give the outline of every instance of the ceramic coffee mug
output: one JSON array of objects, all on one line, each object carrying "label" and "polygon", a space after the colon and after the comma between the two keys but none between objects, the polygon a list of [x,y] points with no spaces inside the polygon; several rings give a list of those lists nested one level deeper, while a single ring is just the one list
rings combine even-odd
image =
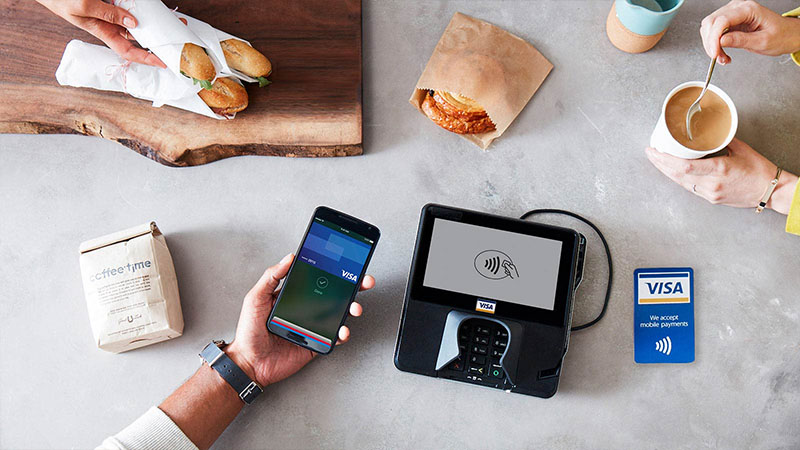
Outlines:
[{"label": "ceramic coffee mug", "polygon": [[615,0],[607,19],[606,30],[610,41],[619,49],[629,53],[638,53],[646,51],[653,47],[664,35],[668,26],[685,0]]},{"label": "ceramic coffee mug", "polygon": [[662,107],[662,111],[650,140],[650,146],[661,152],[670,154],[677,157],[685,159],[698,159],[716,153],[723,149],[731,142],[734,137],[738,127],[738,116],[736,108],[732,100],[726,93],[716,86],[709,84],[708,89],[718,95],[726,104],[730,112],[731,118],[731,123],[730,130],[726,138],[721,145],[711,150],[701,151],[690,149],[682,145],[673,137],[668,128],[666,122],[666,111],[667,105],[672,97],[678,92],[688,87],[703,87],[704,82],[697,81],[683,83],[674,88],[667,96]]}]

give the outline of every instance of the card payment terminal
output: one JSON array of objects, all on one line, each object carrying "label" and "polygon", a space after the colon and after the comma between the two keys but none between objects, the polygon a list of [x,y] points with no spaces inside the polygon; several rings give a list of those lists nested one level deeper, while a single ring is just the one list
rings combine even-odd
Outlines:
[{"label": "card payment terminal", "polygon": [[586,241],[581,234],[573,230],[444,206],[430,204],[423,207],[395,351],[395,366],[403,371],[476,384],[541,397],[550,397],[556,393],[563,359],[568,347],[574,293],[581,281]]}]

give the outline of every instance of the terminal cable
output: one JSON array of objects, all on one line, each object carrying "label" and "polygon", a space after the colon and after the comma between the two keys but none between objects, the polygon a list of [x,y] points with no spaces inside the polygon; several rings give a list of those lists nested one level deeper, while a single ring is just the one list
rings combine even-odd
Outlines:
[{"label": "terminal cable", "polygon": [[599,314],[592,320],[584,324],[572,327],[570,331],[579,331],[590,327],[598,323],[605,315],[609,303],[611,291],[613,274],[613,269],[611,253],[607,242],[603,234],[596,225],[587,219],[575,213],[559,209],[552,209],[544,208],[531,210],[522,215],[519,219],[525,220],[534,215],[541,214],[559,214],[568,216],[581,221],[593,229],[597,234],[602,242],[606,252],[608,267],[608,278],[605,296],[602,308]]}]

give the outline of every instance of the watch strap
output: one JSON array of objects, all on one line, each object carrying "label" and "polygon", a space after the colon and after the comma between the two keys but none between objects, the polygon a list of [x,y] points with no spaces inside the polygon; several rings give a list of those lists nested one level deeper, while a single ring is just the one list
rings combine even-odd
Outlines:
[{"label": "watch strap", "polygon": [[778,167],[777,172],[775,178],[771,180],[761,199],[758,204],[756,209],[756,213],[760,213],[764,210],[768,203],[770,198],[774,192],[779,182],[782,172],[782,168]]},{"label": "watch strap", "polygon": [[218,343],[212,341],[203,350],[199,356],[213,369],[218,372],[223,379],[238,393],[240,399],[247,404],[251,404],[263,391],[262,387],[257,383],[249,378],[245,372],[238,367],[218,345]]}]

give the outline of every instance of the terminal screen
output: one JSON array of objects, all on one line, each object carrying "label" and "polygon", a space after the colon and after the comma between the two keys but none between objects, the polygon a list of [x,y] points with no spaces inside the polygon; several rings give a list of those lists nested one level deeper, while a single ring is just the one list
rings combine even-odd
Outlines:
[{"label": "terminal screen", "polygon": [[437,218],[434,222],[429,253],[425,271],[423,285],[428,287],[549,310],[554,309],[562,246],[560,241]]}]

